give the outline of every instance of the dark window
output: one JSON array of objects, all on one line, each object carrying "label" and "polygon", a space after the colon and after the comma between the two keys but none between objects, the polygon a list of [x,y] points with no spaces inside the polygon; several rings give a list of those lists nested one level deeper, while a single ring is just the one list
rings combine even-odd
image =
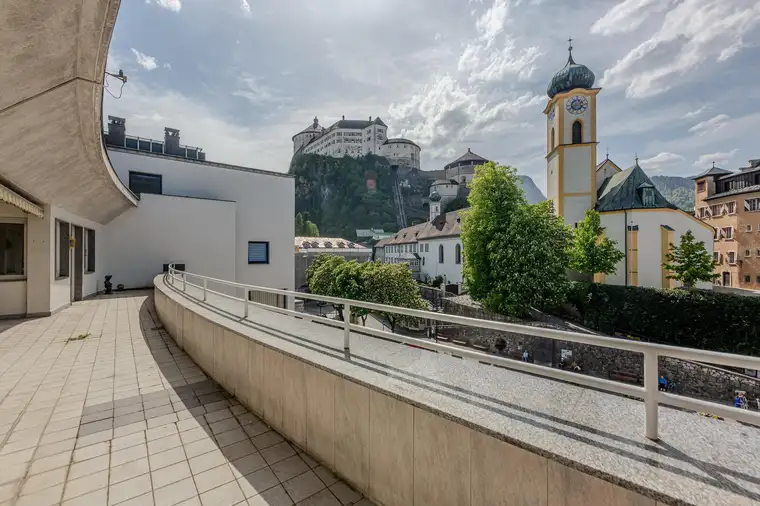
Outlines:
[{"label": "dark window", "polygon": [[456,244],[455,249],[455,263],[457,264],[461,264],[461,246],[458,244]]},{"label": "dark window", "polygon": [[135,195],[143,193],[150,194],[162,194],[162,176],[158,174],[152,174],[130,171],[129,176],[129,188]]},{"label": "dark window", "polygon": [[248,264],[269,264],[269,242],[257,241],[248,241]]},{"label": "dark window", "polygon": [[759,285],[760,283],[760,276],[759,274],[756,278],[756,281]]},{"label": "dark window", "polygon": [[553,149],[555,145],[555,131],[553,127],[551,130],[551,142],[550,149]]},{"label": "dark window", "polygon": [[69,276],[69,244],[70,226],[68,222],[58,221],[58,266],[57,277],[64,278]]},{"label": "dark window", "polygon": [[697,191],[700,192],[704,192],[706,188],[706,183],[705,181],[701,181],[697,183]]},{"label": "dark window", "polygon": [[443,245],[439,245],[439,263],[444,263],[444,250]]},{"label": "dark window", "polygon": [[24,275],[24,225],[19,223],[0,223],[0,275]]},{"label": "dark window", "polygon": [[95,272],[95,254],[96,250],[95,241],[95,231],[91,229],[85,229],[86,237],[86,272]]},{"label": "dark window", "polygon": [[579,144],[583,142],[583,128],[582,124],[578,119],[572,124],[572,144]]},{"label": "dark window", "polygon": [[751,281],[751,277],[750,275],[746,275],[744,276],[744,280],[746,283],[750,283]]},{"label": "dark window", "polygon": [[651,207],[655,205],[655,201],[654,190],[653,188],[642,188],[642,199],[644,207]]}]

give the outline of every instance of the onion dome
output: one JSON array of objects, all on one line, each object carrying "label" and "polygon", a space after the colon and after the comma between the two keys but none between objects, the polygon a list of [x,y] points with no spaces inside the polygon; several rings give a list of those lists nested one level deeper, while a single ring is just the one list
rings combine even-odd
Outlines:
[{"label": "onion dome", "polygon": [[590,89],[594,86],[595,77],[594,73],[587,67],[574,61],[572,55],[572,44],[569,47],[569,56],[566,65],[559,71],[552,78],[547,89],[547,95],[551,98],[560,93],[580,88],[585,89]]},{"label": "onion dome", "polygon": [[432,191],[429,197],[429,200],[432,202],[437,202],[441,201],[441,195],[436,191]]}]

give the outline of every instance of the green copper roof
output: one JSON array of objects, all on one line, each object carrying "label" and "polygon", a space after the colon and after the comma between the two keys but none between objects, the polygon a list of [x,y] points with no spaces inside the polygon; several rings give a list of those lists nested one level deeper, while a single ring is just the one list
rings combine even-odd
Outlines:
[{"label": "green copper roof", "polygon": [[[601,212],[621,210],[653,208],[669,208],[673,209],[677,208],[663,197],[637,162],[634,166],[607,178],[597,192],[597,211]],[[654,194],[654,204],[646,207],[642,201],[643,189],[651,189]]]}]

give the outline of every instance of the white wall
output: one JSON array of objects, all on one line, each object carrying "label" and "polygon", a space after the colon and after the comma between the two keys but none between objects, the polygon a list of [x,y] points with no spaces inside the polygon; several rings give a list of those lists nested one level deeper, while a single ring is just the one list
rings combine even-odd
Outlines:
[{"label": "white wall", "polygon": [[[418,241],[422,249],[428,249],[425,245],[429,245],[429,250],[419,253],[421,257],[425,258],[424,265],[421,262],[421,271],[431,279],[439,275],[444,276],[447,284],[461,284],[463,263],[455,264],[455,244],[462,244],[459,236],[436,239],[422,240]],[[439,263],[439,245],[443,245],[444,251],[444,263]]]},{"label": "white wall", "polygon": [[[103,244],[103,225],[80,217],[61,208],[51,206],[49,223],[50,227],[50,278],[51,285],[50,296],[50,307],[49,311],[53,312],[68,305],[71,301],[72,295],[72,285],[74,281],[74,265],[75,257],[73,248],[69,250],[69,277],[58,279],[57,262],[58,249],[57,234],[58,225],[56,220],[61,220],[73,225],[91,229],[95,231],[95,271],[87,274],[85,266],[86,257],[83,253],[83,269],[82,297],[88,297],[103,288],[103,277],[105,257],[105,250]],[[75,232],[71,228],[71,236]]]},{"label": "white wall", "polygon": [[113,274],[112,285],[124,284],[126,288],[150,287],[156,274],[162,272],[163,264],[175,262],[184,263],[188,271],[216,278],[231,280],[235,278],[235,215],[236,203],[232,202],[161,195],[143,194],[138,207],[127,211],[109,223],[105,232],[105,251],[106,261],[104,274]]},{"label": "white wall", "polygon": [[591,179],[592,169],[592,150],[596,149],[595,146],[579,145],[564,147],[562,155],[564,162],[564,193],[571,193],[589,192],[597,190],[592,187]]},{"label": "white wall", "polygon": [[[639,286],[662,288],[662,241],[661,226],[666,225],[674,229],[673,238],[675,244],[679,244],[681,236],[690,229],[698,241],[704,241],[706,249],[712,256],[713,248],[713,232],[705,226],[685,213],[673,210],[634,210],[627,213],[629,226],[638,225],[638,272]],[[606,236],[616,241],[619,251],[625,251],[625,214],[617,213],[602,213],[602,225],[605,229]],[[625,284],[626,267],[624,260],[618,264],[616,274],[607,276],[607,283],[621,285]],[[697,283],[699,288],[712,289],[712,283]]]},{"label": "white wall", "polygon": [[[163,175],[163,194],[237,201],[235,213],[235,281],[266,287],[294,289],[294,253],[293,249],[294,231],[293,211],[295,206],[294,179],[286,175],[249,170],[243,170],[187,160],[113,149],[108,149],[112,164],[122,181],[128,185],[130,170]],[[270,241],[270,264],[249,265],[247,261],[248,241]]]}]

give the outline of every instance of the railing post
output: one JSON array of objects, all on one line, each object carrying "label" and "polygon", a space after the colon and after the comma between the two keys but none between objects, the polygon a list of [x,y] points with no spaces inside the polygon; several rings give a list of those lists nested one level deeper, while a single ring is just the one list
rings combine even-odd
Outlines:
[{"label": "railing post", "polygon": [[344,316],[344,350],[349,352],[350,348],[350,332],[351,308],[350,304],[345,304],[343,312]]},{"label": "railing post", "polygon": [[248,303],[250,291],[248,288],[244,288],[244,297],[243,301],[244,305],[244,318],[248,318],[249,312],[249,305]]},{"label": "railing post", "polygon": [[646,421],[645,430],[645,436],[649,439],[655,441],[659,440],[658,433],[658,402],[657,402],[659,378],[658,363],[658,354],[654,351],[646,351],[644,354],[644,384],[645,392],[644,396]]},{"label": "railing post", "polygon": [[207,301],[207,279],[204,278],[203,281],[203,299],[202,299],[204,302]]}]

